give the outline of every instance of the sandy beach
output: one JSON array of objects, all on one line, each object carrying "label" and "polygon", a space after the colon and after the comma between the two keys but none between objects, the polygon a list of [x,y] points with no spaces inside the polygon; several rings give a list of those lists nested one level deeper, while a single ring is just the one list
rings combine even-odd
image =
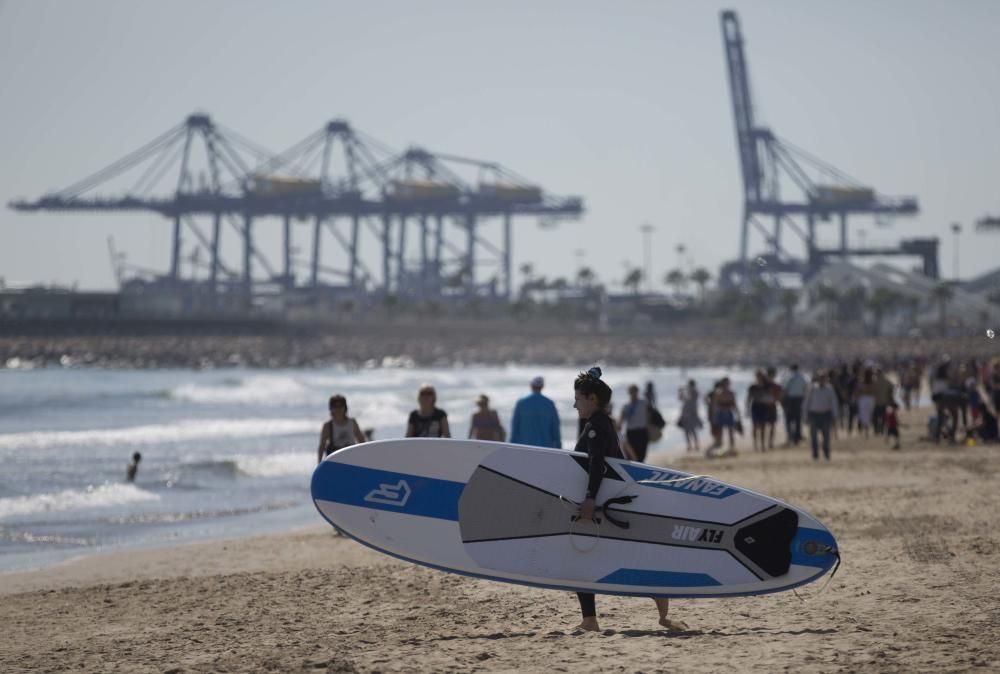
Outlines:
[{"label": "sandy beach", "polygon": [[814,464],[804,447],[718,460],[682,459],[673,465],[783,497],[819,517],[838,536],[844,561],[833,582],[819,595],[821,581],[793,593],[724,600],[675,600],[670,616],[687,622],[689,631],[670,634],[658,628],[650,600],[598,597],[602,633],[573,633],[579,613],[574,595],[449,575],[394,560],[335,535],[323,524],[285,534],[89,557],[39,571],[0,576],[0,672],[174,672],[579,671],[923,672],[1000,670],[1000,608],[995,595],[1000,582],[1000,538],[992,527],[1000,507],[1000,454],[996,447],[938,446],[916,440],[924,430],[925,411],[903,415],[903,451],[893,452],[881,440],[836,439],[831,464]]}]

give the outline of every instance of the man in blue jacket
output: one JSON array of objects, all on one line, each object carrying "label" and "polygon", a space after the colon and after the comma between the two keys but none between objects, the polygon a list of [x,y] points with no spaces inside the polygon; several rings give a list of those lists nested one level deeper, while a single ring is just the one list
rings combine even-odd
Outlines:
[{"label": "man in blue jacket", "polygon": [[553,448],[562,448],[559,416],[553,401],[540,393],[544,386],[544,379],[537,375],[530,383],[532,392],[522,398],[516,403],[513,414],[510,439],[511,443]]}]

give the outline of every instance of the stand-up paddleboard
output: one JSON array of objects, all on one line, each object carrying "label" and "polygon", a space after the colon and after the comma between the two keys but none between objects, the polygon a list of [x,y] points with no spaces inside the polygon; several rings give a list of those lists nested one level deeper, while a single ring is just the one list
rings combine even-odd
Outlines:
[{"label": "stand-up paddleboard", "polygon": [[812,516],[781,501],[710,478],[624,460],[610,459],[596,501],[599,509],[593,521],[576,519],[577,504],[584,498],[587,480],[586,454],[484,441],[408,439],[380,441],[349,447],[333,453],[317,467],[312,480],[312,496],[321,515],[343,533],[374,549],[412,562],[447,571],[532,586],[610,594],[674,597],[715,597],[758,594],[786,590],[820,578],[839,559],[833,535]]}]

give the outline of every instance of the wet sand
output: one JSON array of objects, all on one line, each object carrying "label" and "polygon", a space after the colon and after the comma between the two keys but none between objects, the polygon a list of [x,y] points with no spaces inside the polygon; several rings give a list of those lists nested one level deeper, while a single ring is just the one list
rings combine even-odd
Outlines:
[{"label": "wet sand", "polygon": [[0,671],[181,672],[564,671],[919,672],[1000,670],[1000,536],[993,527],[1000,508],[1000,447],[937,446],[915,440],[924,430],[925,412],[904,414],[904,449],[894,453],[880,440],[836,439],[831,464],[813,463],[804,447],[716,460],[682,459],[673,465],[783,497],[819,517],[837,535],[845,562],[825,592],[817,594],[822,581],[800,589],[803,601],[790,592],[751,598],[672,601],[671,617],[687,622],[688,631],[669,634],[658,627],[651,600],[598,597],[602,633],[574,633],[579,613],[574,595],[455,576],[400,562],[333,535],[325,525],[280,535],[91,557],[41,571],[0,576]]}]

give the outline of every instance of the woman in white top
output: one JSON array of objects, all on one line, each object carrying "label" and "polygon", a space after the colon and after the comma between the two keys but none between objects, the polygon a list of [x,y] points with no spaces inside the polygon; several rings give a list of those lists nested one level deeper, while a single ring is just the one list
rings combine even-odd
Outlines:
[{"label": "woman in white top", "polygon": [[318,452],[318,462],[322,462],[326,456],[344,447],[365,442],[366,437],[355,420],[347,416],[347,402],[344,396],[337,394],[329,398],[329,407],[331,419],[323,425]]}]

